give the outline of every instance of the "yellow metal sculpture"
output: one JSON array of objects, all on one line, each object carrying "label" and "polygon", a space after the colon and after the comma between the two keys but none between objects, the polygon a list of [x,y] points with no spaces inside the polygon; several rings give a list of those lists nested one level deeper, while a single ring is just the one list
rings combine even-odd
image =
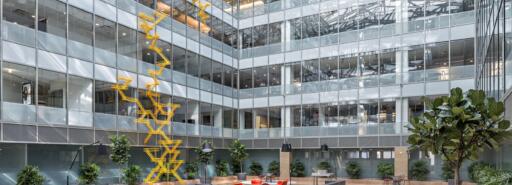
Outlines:
[{"label": "yellow metal sculpture", "polygon": [[[170,125],[174,113],[180,106],[179,104],[165,103],[160,103],[160,94],[155,91],[160,83],[158,78],[162,73],[165,67],[171,64],[170,60],[166,57],[157,43],[159,36],[156,32],[155,27],[169,15],[156,11],[151,16],[144,13],[139,13],[140,29],[145,32],[145,37],[150,43],[148,49],[157,54],[161,60],[156,62],[157,70],[150,69],[148,72],[153,81],[145,84],[146,94],[153,107],[149,109],[144,106],[139,99],[127,96],[125,92],[132,80],[131,77],[118,77],[119,83],[112,86],[117,91],[123,101],[134,103],[137,107],[138,116],[136,120],[137,123],[145,125],[148,129],[148,133],[144,140],[145,145],[149,144],[150,139],[154,137],[160,147],[152,147],[144,148],[144,151],[151,161],[156,165],[145,178],[144,182],[150,185],[158,181],[163,174],[168,174],[173,175],[180,183],[184,183],[177,171],[184,161],[177,159],[180,153],[177,149],[181,144],[182,140],[173,140],[162,130],[168,125]],[[203,25],[209,17],[204,11],[211,4],[207,3],[202,3],[197,0],[192,0],[199,8],[198,16]],[[166,119],[159,119],[162,115]],[[153,127],[151,120],[155,123]]]}]

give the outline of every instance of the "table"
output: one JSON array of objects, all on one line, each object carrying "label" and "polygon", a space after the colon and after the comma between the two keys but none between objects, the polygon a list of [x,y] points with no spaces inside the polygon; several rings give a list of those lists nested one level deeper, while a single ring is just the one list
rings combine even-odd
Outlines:
[{"label": "table", "polygon": [[318,178],[321,177],[331,177],[335,174],[333,173],[312,173],[312,177],[314,177],[313,183],[315,184],[313,185],[318,185]]}]

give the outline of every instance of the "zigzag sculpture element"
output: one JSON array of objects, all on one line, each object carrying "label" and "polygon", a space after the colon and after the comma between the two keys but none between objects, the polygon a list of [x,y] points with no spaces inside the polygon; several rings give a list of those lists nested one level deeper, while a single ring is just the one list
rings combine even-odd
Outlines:
[{"label": "zigzag sculpture element", "polygon": [[[145,84],[146,94],[154,108],[146,109],[139,99],[127,96],[124,91],[127,90],[128,86],[132,81],[131,77],[118,77],[119,83],[112,86],[119,94],[122,100],[136,104],[138,116],[136,123],[145,125],[148,129],[148,133],[144,140],[144,144],[147,145],[152,137],[156,137],[157,143],[160,147],[152,147],[144,148],[145,153],[156,166],[150,172],[143,181],[150,185],[159,181],[160,177],[164,174],[172,174],[180,183],[184,183],[177,171],[184,162],[183,160],[176,160],[181,152],[177,149],[183,141],[170,139],[163,130],[164,126],[170,125],[174,113],[180,106],[179,104],[165,103],[159,102],[160,94],[156,92],[156,88],[160,83],[158,78],[162,73],[165,67],[171,64],[170,60],[166,57],[157,43],[159,36],[156,32],[155,27],[169,15],[156,11],[152,16],[142,13],[138,14],[140,24],[140,28],[145,32],[145,37],[150,43],[148,48],[159,56],[161,60],[156,62],[157,70],[150,69],[148,72],[153,81]],[[199,8],[198,16],[204,25],[209,16],[205,13],[205,9],[211,4],[207,3],[202,3],[197,0],[192,0]],[[165,116],[165,119],[158,119],[159,114]],[[154,128],[150,120],[156,123]]]},{"label": "zigzag sculpture element", "polygon": [[[113,85],[113,89],[117,90],[122,100],[136,104],[138,116],[136,120],[137,123],[145,125],[148,129],[148,133],[144,140],[145,145],[149,143],[151,137],[155,137],[157,144],[161,147],[152,147],[144,148],[144,151],[150,159],[156,165],[145,178],[144,182],[150,185],[158,181],[163,174],[171,174],[181,183],[183,181],[177,171],[184,161],[176,159],[181,152],[176,148],[183,142],[180,140],[171,140],[162,129],[166,126],[170,124],[176,110],[181,105],[177,104],[159,102],[160,94],[156,92],[156,88],[160,83],[158,78],[162,73],[164,68],[170,64],[170,60],[162,53],[162,49],[156,45],[159,37],[155,30],[157,24],[161,22],[167,15],[156,11],[153,16],[149,16],[144,13],[139,13],[140,27],[144,32],[146,39],[150,41],[148,49],[156,53],[162,60],[156,62],[157,70],[148,70],[149,75],[152,77],[152,82],[145,83],[146,93],[154,109],[146,109],[139,99],[127,96],[124,91],[128,88],[128,84],[132,81],[131,77],[119,77],[118,79],[121,83]],[[166,119],[158,119],[158,115],[164,115]],[[150,120],[156,123],[154,128]]]}]

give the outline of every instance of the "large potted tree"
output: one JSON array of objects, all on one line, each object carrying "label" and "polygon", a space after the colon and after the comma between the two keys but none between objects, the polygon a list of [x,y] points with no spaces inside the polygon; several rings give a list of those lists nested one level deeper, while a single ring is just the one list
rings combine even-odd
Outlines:
[{"label": "large potted tree", "polygon": [[454,173],[454,185],[461,185],[459,171],[464,161],[469,159],[474,160],[478,159],[480,153],[484,147],[495,149],[507,138],[512,134],[508,129],[511,123],[503,118],[504,108],[504,104],[486,96],[485,92],[481,90],[469,90],[466,94],[459,88],[450,89],[450,96],[438,97],[431,101],[425,98],[427,109],[422,115],[412,118],[409,130],[411,134],[408,138],[408,142],[413,149],[418,149],[426,153],[430,152],[435,155],[440,155]]},{"label": "large potted tree", "polygon": [[[129,159],[131,156],[129,152],[130,152],[131,147],[127,137],[124,135],[114,135],[110,137],[111,144],[110,149],[111,149],[111,153],[109,157],[113,162],[120,166],[123,175],[128,175],[124,172],[129,172],[133,171],[128,169],[132,169],[137,167],[127,167],[126,164],[128,163]],[[119,180],[120,182],[122,179],[120,175]],[[125,183],[129,184],[126,180],[125,178]]]},{"label": "large potted tree", "polygon": [[235,168],[233,169],[235,172],[239,180],[245,180],[247,175],[243,171],[243,163],[248,157],[249,156],[244,145],[238,140],[234,140],[229,147],[229,149],[230,155],[234,164],[233,166],[237,166],[240,168]]},{"label": "large potted tree", "polygon": [[38,168],[34,166],[28,165],[27,164],[17,175],[16,185],[43,185],[45,179],[40,173]]}]

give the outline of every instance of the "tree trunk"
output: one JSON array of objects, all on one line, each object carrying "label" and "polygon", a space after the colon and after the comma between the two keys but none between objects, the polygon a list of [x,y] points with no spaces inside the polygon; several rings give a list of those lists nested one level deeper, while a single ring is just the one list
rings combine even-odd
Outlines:
[{"label": "tree trunk", "polygon": [[460,167],[458,164],[456,167],[455,166],[453,170],[454,174],[454,185],[461,185],[460,180],[460,176],[459,171]]}]

